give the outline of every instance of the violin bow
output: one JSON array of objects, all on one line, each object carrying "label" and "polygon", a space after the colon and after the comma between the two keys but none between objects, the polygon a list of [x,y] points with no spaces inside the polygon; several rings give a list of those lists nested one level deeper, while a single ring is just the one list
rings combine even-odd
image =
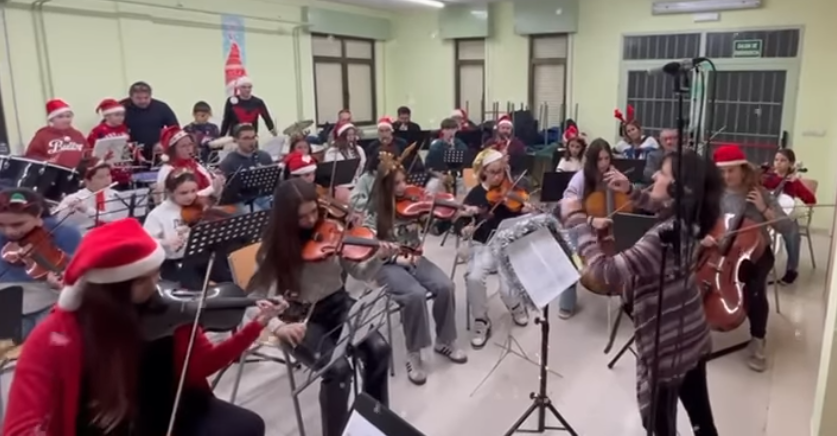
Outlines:
[{"label": "violin bow", "polygon": [[[84,201],[96,195],[105,191],[106,190],[118,185],[118,182],[114,182],[109,185],[96,191],[82,197],[79,197],[78,201]],[[51,211],[51,214],[56,214],[70,207],[70,203],[62,207],[57,207],[55,210]]]},{"label": "violin bow", "polygon": [[[503,201],[498,201],[486,212],[484,217],[475,225],[474,232],[481,227],[499,206]],[[528,170],[524,170],[518,178],[514,180],[509,190],[507,191],[511,192],[522,181],[526,174],[527,174]],[[508,197],[508,192],[503,197],[504,200]],[[471,236],[473,238],[473,232]],[[472,238],[468,238],[469,240]]]}]

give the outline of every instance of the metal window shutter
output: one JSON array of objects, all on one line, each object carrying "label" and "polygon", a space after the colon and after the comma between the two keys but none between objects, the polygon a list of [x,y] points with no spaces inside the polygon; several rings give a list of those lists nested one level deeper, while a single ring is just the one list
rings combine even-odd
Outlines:
[{"label": "metal window shutter", "polygon": [[345,51],[346,49],[345,57],[356,59],[366,59],[370,60],[373,59],[374,47],[374,43],[368,41],[346,40],[345,43]]},{"label": "metal window shutter", "polygon": [[561,36],[539,37],[533,39],[532,56],[535,59],[566,59],[568,54],[568,41],[566,36],[562,35]]},{"label": "metal window shutter", "polygon": [[560,125],[563,119],[565,96],[565,66],[553,64],[542,64],[540,65],[534,65],[534,103],[540,117],[542,117],[540,108],[545,104],[547,108],[547,120],[540,120],[542,127],[551,127]]},{"label": "metal window shutter", "polygon": [[341,40],[337,38],[320,36],[312,36],[312,55],[316,57],[318,56],[327,57],[342,57],[342,53]]},{"label": "metal window shutter", "polygon": [[316,62],[314,65],[315,73],[316,106],[317,116],[317,123],[336,123],[338,112],[344,108],[343,103],[342,74],[341,64],[335,63]]},{"label": "metal window shutter", "polygon": [[481,110],[484,94],[484,67],[481,65],[463,65],[459,67],[460,81],[460,85],[459,106],[466,109],[473,119],[478,119],[472,115],[475,115]]},{"label": "metal window shutter", "polygon": [[485,40],[461,40],[456,42],[458,45],[458,60],[485,60]]},{"label": "metal window shutter", "polygon": [[349,106],[354,122],[371,122],[375,121],[374,116],[372,68],[369,64],[348,64]]}]

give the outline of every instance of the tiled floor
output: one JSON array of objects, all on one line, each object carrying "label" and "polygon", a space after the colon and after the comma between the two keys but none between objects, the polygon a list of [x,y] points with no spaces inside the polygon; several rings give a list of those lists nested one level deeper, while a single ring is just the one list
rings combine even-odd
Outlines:
[{"label": "tiled floor", "polygon": [[[792,287],[780,287],[781,315],[772,308],[769,330],[770,370],[758,375],[746,368],[741,352],[709,363],[711,398],[718,428],[722,436],[798,436],[810,434],[809,430],[824,316],[824,283],[828,241],[821,238],[814,241],[819,269],[812,271],[807,246],[803,246],[803,268],[799,283]],[[394,340],[397,375],[391,379],[392,408],[428,436],[492,436],[504,434],[531,402],[527,396],[538,384],[537,366],[512,354],[506,355],[493,374],[489,374],[504,352],[500,346],[491,345],[480,351],[469,351],[470,362],[465,365],[454,365],[427,354],[430,364],[429,381],[422,387],[413,386],[405,377],[403,338],[398,323]],[[643,435],[638,416],[634,392],[634,358],[627,354],[612,371],[605,366],[610,358],[602,353],[607,337],[608,307],[606,299],[581,290],[580,297],[581,310],[572,320],[562,321],[551,315],[550,369],[559,375],[549,375],[549,393],[559,410],[580,435],[599,436]],[[240,389],[237,403],[259,412],[267,421],[270,436],[299,434],[293,412],[285,369],[275,364],[248,364]],[[309,435],[320,435],[316,385],[302,394],[302,407]],[[510,332],[533,361],[538,358],[540,333],[535,325],[524,328],[513,328]],[[490,303],[495,329],[494,341],[501,343],[507,339],[511,321],[496,294]],[[445,269],[449,269],[453,258],[453,247],[440,247],[437,239],[427,241],[427,255]],[[460,267],[456,278],[460,329],[463,346],[468,343],[465,329],[464,290]],[[748,339],[746,325],[739,331],[715,336],[716,348]],[[227,375],[216,392],[223,398],[229,396],[233,377]],[[691,435],[685,414],[681,409],[680,431],[682,435]],[[618,344],[630,335],[630,324],[624,322]]]},{"label": "tiled floor", "polygon": [[[823,293],[828,241],[824,238],[814,240],[819,269],[811,270],[807,246],[803,248],[803,270],[799,284],[780,290],[782,315],[771,312],[769,340],[770,370],[758,375],[747,368],[740,353],[711,362],[709,366],[711,398],[721,436],[800,436],[810,434],[809,429],[825,308]],[[405,377],[403,337],[398,323],[395,328],[394,346],[397,374],[391,381],[392,408],[429,436],[492,436],[504,434],[531,402],[527,396],[538,384],[537,366],[512,354],[507,355],[492,374],[492,369],[504,353],[501,347],[492,344],[480,351],[469,351],[470,362],[465,365],[453,365],[428,354],[431,370],[428,383],[421,387],[413,386]],[[605,366],[609,359],[602,351],[607,337],[608,307],[606,299],[581,290],[580,297],[581,310],[572,320],[562,321],[551,315],[550,369],[559,375],[549,375],[549,393],[559,410],[580,435],[597,436],[644,435],[639,422],[634,392],[634,359],[629,353],[611,371]],[[294,416],[285,368],[276,364],[247,364],[236,403],[259,412],[267,421],[270,436],[299,435]],[[319,436],[318,386],[314,385],[302,394],[302,408],[309,436]],[[539,329],[531,324],[528,328],[513,328],[510,332],[530,358],[537,360],[540,341]],[[508,338],[510,319],[496,295],[491,300],[491,313],[495,328],[494,340],[501,344]],[[449,246],[440,248],[437,240],[430,238],[426,249],[428,256],[445,269],[450,268],[454,249]],[[457,274],[458,315],[463,345],[468,343],[465,330],[464,291],[461,266]],[[747,333],[745,326],[739,331],[715,336],[715,345],[721,347],[746,339]],[[233,376],[227,374],[216,391],[221,398],[230,398]],[[631,326],[625,321],[617,344],[628,338]],[[692,435],[684,418],[679,426],[682,435]],[[8,373],[3,379],[3,392],[10,386]]]}]

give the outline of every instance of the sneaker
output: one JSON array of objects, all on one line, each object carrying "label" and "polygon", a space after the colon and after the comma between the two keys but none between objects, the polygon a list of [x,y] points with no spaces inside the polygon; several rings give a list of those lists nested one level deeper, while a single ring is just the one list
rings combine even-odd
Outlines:
[{"label": "sneaker", "polygon": [[779,284],[784,285],[789,285],[794,283],[798,276],[797,272],[793,270],[787,270],[784,276],[779,280]]},{"label": "sneaker", "polygon": [[437,343],[434,348],[435,352],[442,355],[446,357],[451,361],[458,364],[463,364],[467,362],[468,358],[466,353],[456,345],[455,342],[451,344]]},{"label": "sneaker", "polygon": [[575,311],[573,310],[569,310],[561,308],[559,308],[558,315],[559,319],[566,320],[570,318],[574,315]]},{"label": "sneaker", "polygon": [[752,338],[748,347],[748,357],[747,364],[753,371],[760,372],[765,371],[767,366],[765,352],[765,339]]},{"label": "sneaker", "polygon": [[528,312],[522,303],[511,309],[512,318],[515,324],[522,327],[527,326],[529,321],[529,317]]},{"label": "sneaker", "polygon": [[491,325],[489,320],[476,319],[473,326],[472,333],[471,344],[474,349],[480,349],[484,347],[488,340],[491,336]]},{"label": "sneaker", "polygon": [[420,352],[408,352],[406,366],[408,378],[413,383],[417,385],[421,385],[425,384],[427,377],[423,367],[423,363]]}]

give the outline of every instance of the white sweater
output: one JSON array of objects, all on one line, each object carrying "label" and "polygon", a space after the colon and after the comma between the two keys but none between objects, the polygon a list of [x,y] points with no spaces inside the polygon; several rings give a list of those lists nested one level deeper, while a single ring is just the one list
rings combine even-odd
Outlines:
[{"label": "white sweater", "polygon": [[[109,188],[100,193],[104,196],[104,200],[102,209],[97,209],[97,196],[85,187],[74,193],[66,196],[57,207],[57,218],[60,220],[66,219],[69,223],[73,224],[84,230],[88,229],[96,225],[96,220],[102,223],[109,222],[128,217],[129,212],[128,207],[128,199],[121,197],[119,192]],[[85,211],[77,211],[70,205],[79,200],[84,207]]]},{"label": "white sweater", "polygon": [[581,159],[567,159],[566,157],[562,157],[555,171],[562,172],[574,172],[581,171],[583,167]]},{"label": "white sweater", "polygon": [[[144,228],[150,236],[161,242],[166,252],[166,259],[179,259],[183,258],[189,234],[189,228],[183,220],[181,215],[182,207],[172,201],[167,199],[148,213],[144,223]],[[178,235],[184,237],[184,242],[178,251],[172,251],[166,244]]]},{"label": "white sweater", "polygon": [[[175,169],[171,164],[165,164],[161,166],[157,175],[157,189],[162,192],[165,186],[165,182],[170,173]],[[211,182],[210,185],[202,190],[198,191],[198,195],[206,197],[210,196],[214,194],[214,188]],[[198,165],[197,169],[210,181],[214,180],[214,176],[205,168],[201,165]]]},{"label": "white sweater", "polygon": [[365,168],[367,158],[362,147],[358,146],[355,146],[355,156],[349,156],[348,158],[343,155],[336,146],[331,146],[325,151],[323,161],[326,162],[348,160],[355,158],[359,158],[359,162],[352,184],[338,185],[342,187],[353,188],[357,180],[363,172]]}]

